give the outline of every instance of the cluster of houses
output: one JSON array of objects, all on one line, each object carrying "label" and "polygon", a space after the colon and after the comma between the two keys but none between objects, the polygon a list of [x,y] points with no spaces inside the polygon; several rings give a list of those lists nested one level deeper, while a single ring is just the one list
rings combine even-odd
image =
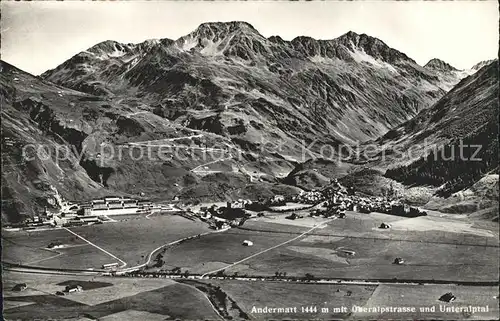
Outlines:
[{"label": "cluster of houses", "polygon": [[[272,211],[273,207],[286,205],[287,202],[292,202],[306,204],[313,206],[309,213],[311,217],[317,216],[328,217],[336,216],[343,219],[346,215],[346,211],[355,211],[363,213],[377,212],[408,217],[413,217],[425,215],[427,214],[423,211],[384,197],[366,197],[355,195],[353,189],[347,189],[334,179],[330,185],[320,190],[312,191],[303,191],[297,195],[287,197],[280,195],[276,195],[268,199],[261,199],[257,201],[244,200],[240,199],[232,202],[227,202],[226,206],[219,207],[215,204],[210,207],[201,207],[198,215],[200,219],[209,223],[212,228],[219,229],[242,225],[245,220],[253,216],[259,216],[254,212]],[[292,214],[285,218],[293,220],[301,217],[300,215]],[[390,228],[390,225],[383,223],[380,227],[381,229]]]},{"label": "cluster of houses", "polygon": [[53,226],[59,225],[65,227],[70,227],[97,224],[101,224],[107,220],[107,215],[147,214],[156,209],[155,206],[159,208],[158,206],[147,200],[140,200],[123,197],[110,196],[99,199],[95,199],[90,201],[79,204],[68,202],[61,202],[61,211],[57,214],[51,214],[52,216]]},{"label": "cluster of houses", "polygon": [[61,208],[59,215],[53,215],[55,225],[59,225],[65,227],[84,226],[82,225],[98,224],[102,223],[100,219],[96,216],[91,216],[83,217],[83,213],[81,205],[74,203],[67,202],[63,202]]},{"label": "cluster of houses", "polygon": [[293,200],[297,202],[309,204],[318,204],[323,202],[323,209],[316,209],[310,212],[311,216],[321,215],[327,217],[334,215],[344,218],[346,210],[364,213],[376,212],[394,215],[409,217],[426,216],[426,212],[391,199],[386,197],[365,197],[354,195],[353,191],[344,187],[336,180],[332,180],[332,184],[322,190],[318,191],[304,192],[294,197]]},{"label": "cluster of houses", "polygon": [[292,201],[294,202],[306,204],[316,204],[320,202],[325,200],[325,197],[323,193],[318,191],[309,191],[307,192],[301,191],[301,193],[292,197]]},{"label": "cluster of houses", "polygon": [[250,203],[242,201],[237,201],[235,202],[227,202],[226,206],[222,206],[220,207],[214,204],[210,207],[201,207],[200,212],[198,217],[203,221],[207,222],[211,228],[216,230],[230,228],[228,227],[242,225],[244,221],[248,216],[245,210],[245,205],[250,204]]},{"label": "cluster of houses", "polygon": [[22,223],[16,225],[12,225],[12,227],[17,228],[19,228],[23,230],[31,230],[47,228],[54,227],[55,225],[54,219],[53,219],[52,215],[48,215],[42,214],[43,215],[34,216],[30,218],[29,218]]},{"label": "cluster of houses", "polygon": [[239,226],[243,224],[246,219],[256,216],[258,215],[253,212],[258,212],[267,210],[271,207],[276,206],[281,206],[286,205],[287,199],[281,195],[276,195],[268,199],[262,199],[258,201],[245,200],[241,199],[235,201],[227,202],[225,206],[221,206],[213,205],[209,207],[201,207],[198,217],[202,220],[210,224],[211,227],[215,229],[222,229],[234,226]]}]

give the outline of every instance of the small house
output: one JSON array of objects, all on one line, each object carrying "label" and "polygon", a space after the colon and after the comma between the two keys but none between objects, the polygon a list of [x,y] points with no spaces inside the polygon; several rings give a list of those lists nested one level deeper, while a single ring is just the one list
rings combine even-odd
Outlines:
[{"label": "small house", "polygon": [[404,260],[402,258],[398,257],[397,259],[396,257],[393,263],[394,264],[400,265],[404,263]]},{"label": "small house", "polygon": [[453,292],[449,292],[447,293],[446,293],[439,298],[440,301],[447,302],[451,302],[457,299],[456,298],[452,293]]},{"label": "small house", "polygon": [[380,223],[382,224],[378,227],[382,229],[388,229],[392,227],[388,224],[386,223],[385,223]]},{"label": "small house", "polygon": [[68,285],[67,287],[66,285],[65,292],[69,293],[76,292],[82,292],[83,290],[82,286],[78,285]]},{"label": "small house", "polygon": [[242,244],[242,245],[247,246],[253,246],[253,242],[248,240],[244,240]]},{"label": "small house", "polygon": [[25,283],[19,283],[21,284],[16,284],[12,289],[12,291],[20,292],[26,290],[27,288],[27,284]]},{"label": "small house", "polygon": [[56,242],[52,242],[48,244],[47,248],[49,249],[53,249],[62,248],[63,246],[62,242],[58,241],[54,241]]}]

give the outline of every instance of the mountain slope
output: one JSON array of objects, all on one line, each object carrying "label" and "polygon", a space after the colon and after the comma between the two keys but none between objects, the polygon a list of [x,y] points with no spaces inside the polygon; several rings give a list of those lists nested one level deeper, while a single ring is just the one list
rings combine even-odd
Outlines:
[{"label": "mountain slope", "polygon": [[[82,143],[81,137],[82,124],[72,122],[76,114],[72,107],[78,101],[83,109],[91,108],[92,102],[84,102],[88,95],[42,81],[6,63],[1,62],[0,85],[1,110],[2,178],[2,221],[18,222],[29,216],[37,215],[46,208],[53,209],[60,207],[59,191],[64,191],[64,197],[75,199],[100,194],[100,186],[88,176],[86,170],[80,166],[76,153],[69,153],[67,158],[60,154],[60,161],[56,158],[55,151],[72,150]],[[54,108],[49,109],[43,104],[49,100]],[[71,140],[74,145],[67,144],[66,140]],[[71,97],[71,103],[67,100]]]},{"label": "mountain slope", "polygon": [[63,199],[73,201],[87,201],[92,198],[107,195],[127,195],[137,197],[142,194],[151,199],[170,200],[175,197],[182,199],[211,199],[240,198],[250,190],[259,188],[261,193],[270,194],[272,190],[287,193],[295,189],[277,183],[274,179],[277,173],[290,171],[293,166],[289,161],[265,152],[257,154],[240,149],[226,138],[209,132],[204,133],[183,127],[153,113],[139,110],[135,104],[118,102],[109,97],[95,96],[59,86],[24,72],[0,60],[0,75],[2,166],[2,221],[19,222],[48,210],[55,210],[59,208]]},{"label": "mountain slope", "polygon": [[131,68],[150,50],[154,47],[173,42],[168,39],[160,40],[148,40],[142,43],[136,44],[122,44],[115,41],[104,41],[74,56],[63,64],[56,68],[45,72],[42,77],[47,74],[51,75],[49,80],[73,89],[96,95],[113,95],[113,91],[120,87],[115,82],[121,73]]},{"label": "mountain slope", "polygon": [[492,122],[496,122],[498,113],[498,62],[497,60],[484,67],[475,74],[464,79],[451,90],[432,107],[421,112],[414,118],[394,128],[378,140],[381,144],[391,144],[403,142],[407,145],[412,144],[421,144],[426,140],[431,143],[441,143],[447,140],[466,136],[473,133]]},{"label": "mountain slope", "polygon": [[[287,42],[277,36],[266,38],[246,22],[204,23],[190,34],[175,40],[152,40],[137,44],[122,44],[108,40],[88,49],[39,77],[32,76],[6,63],[1,62],[0,91],[2,102],[2,161],[11,168],[2,173],[2,219],[19,220],[49,208],[57,208],[61,197],[71,200],[86,200],[97,195],[145,195],[153,199],[169,200],[173,198],[217,200],[265,195],[295,193],[300,188],[311,189],[328,183],[331,178],[345,176],[360,165],[307,160],[324,154],[324,146],[334,149],[342,144],[373,140],[399,124],[405,124],[378,142],[380,149],[389,147],[399,139],[418,140],[406,122],[441,98],[452,81],[458,82],[462,74],[439,68],[421,67],[410,58],[375,38],[350,32],[334,40],[317,40],[302,36]],[[63,160],[57,160],[57,154],[37,155],[28,162],[23,152],[28,143],[69,152]],[[439,126],[448,127],[454,120],[447,120]],[[337,151],[327,151],[333,158]]]},{"label": "mountain slope", "polygon": [[463,80],[431,108],[420,113],[417,117],[386,134],[380,141],[388,149],[394,149],[396,145],[403,145],[405,149],[419,145],[422,158],[410,160],[406,165],[390,168],[384,176],[403,182],[407,185],[430,185],[438,187],[437,195],[448,197],[454,193],[471,187],[486,175],[498,173],[498,128],[499,84],[498,61],[496,60],[481,69],[475,74]]},{"label": "mountain slope", "polygon": [[[350,32],[334,40],[317,40],[306,37],[298,37],[288,42],[276,36],[265,38],[248,23],[240,22],[202,24],[193,32],[174,41],[160,40],[143,50],[123,45],[126,50],[117,50],[117,43],[105,48],[94,58],[75,62],[71,60],[41,75],[46,79],[68,87],[98,94],[114,95],[115,99],[126,102],[140,100],[145,109],[194,129],[210,130],[228,137],[239,143],[262,147],[264,141],[288,145],[301,140],[308,143],[327,134],[327,142],[336,143],[363,141],[380,136],[393,127],[409,119],[444,95],[450,84],[458,82],[461,75],[447,75],[445,80],[442,71],[421,67],[404,54],[388,46],[379,39]],[[74,75],[82,70],[90,70],[82,77]],[[299,146],[295,146],[290,153],[296,157]],[[97,85],[105,84],[103,91],[95,89]]]}]

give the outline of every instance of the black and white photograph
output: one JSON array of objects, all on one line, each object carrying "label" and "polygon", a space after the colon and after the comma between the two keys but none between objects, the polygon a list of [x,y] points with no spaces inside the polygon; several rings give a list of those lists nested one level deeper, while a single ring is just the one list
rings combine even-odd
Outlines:
[{"label": "black and white photograph", "polygon": [[251,320],[499,320],[499,312],[499,36],[499,6],[498,1],[1,1],[0,27],[1,181],[1,249],[3,320],[139,321],[174,320],[198,321]]}]

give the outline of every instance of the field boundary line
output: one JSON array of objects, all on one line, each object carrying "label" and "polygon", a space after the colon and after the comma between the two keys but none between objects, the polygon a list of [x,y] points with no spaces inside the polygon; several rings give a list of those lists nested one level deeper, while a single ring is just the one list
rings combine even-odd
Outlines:
[{"label": "field boundary line", "polygon": [[289,243],[294,241],[300,238],[309,233],[315,229],[328,223],[334,220],[332,219],[331,219],[324,222],[318,224],[314,226],[308,230],[297,236],[291,239],[276,245],[272,247],[253,254],[245,258],[221,268],[208,272],[205,273],[201,275],[201,278],[203,278],[208,274],[210,274],[218,272],[234,266],[262,254]]},{"label": "field boundary line", "polygon": [[124,267],[128,264],[126,262],[109,252],[93,243],[76,233],[65,227],[62,228],[66,230],[68,230],[67,231],[81,239],[93,246],[101,251],[114,258],[122,263],[122,267]]},{"label": "field boundary line", "polygon": [[33,264],[35,263],[38,263],[52,259],[60,256],[64,254],[64,253],[56,251],[54,252],[57,253],[57,254],[50,257],[37,260],[31,261],[24,264],[28,265]]},{"label": "field boundary line", "polygon": [[225,318],[221,315],[219,311],[209,298],[207,294],[200,290],[195,286],[194,285],[190,285],[183,283],[179,282],[177,283],[191,288],[201,293],[206,299],[209,303],[218,316],[223,320],[225,320]]},{"label": "field boundary line", "polygon": [[215,233],[223,232],[227,230],[229,230],[229,228],[225,228],[227,229],[215,230],[217,231],[211,231],[186,237],[167,243],[160,246],[159,246],[149,253],[148,258],[146,262],[123,270],[118,271],[121,273],[133,272],[131,271],[137,270],[149,264],[151,261],[153,255],[162,248],[177,244],[183,241],[194,238],[199,236],[199,237]]}]

